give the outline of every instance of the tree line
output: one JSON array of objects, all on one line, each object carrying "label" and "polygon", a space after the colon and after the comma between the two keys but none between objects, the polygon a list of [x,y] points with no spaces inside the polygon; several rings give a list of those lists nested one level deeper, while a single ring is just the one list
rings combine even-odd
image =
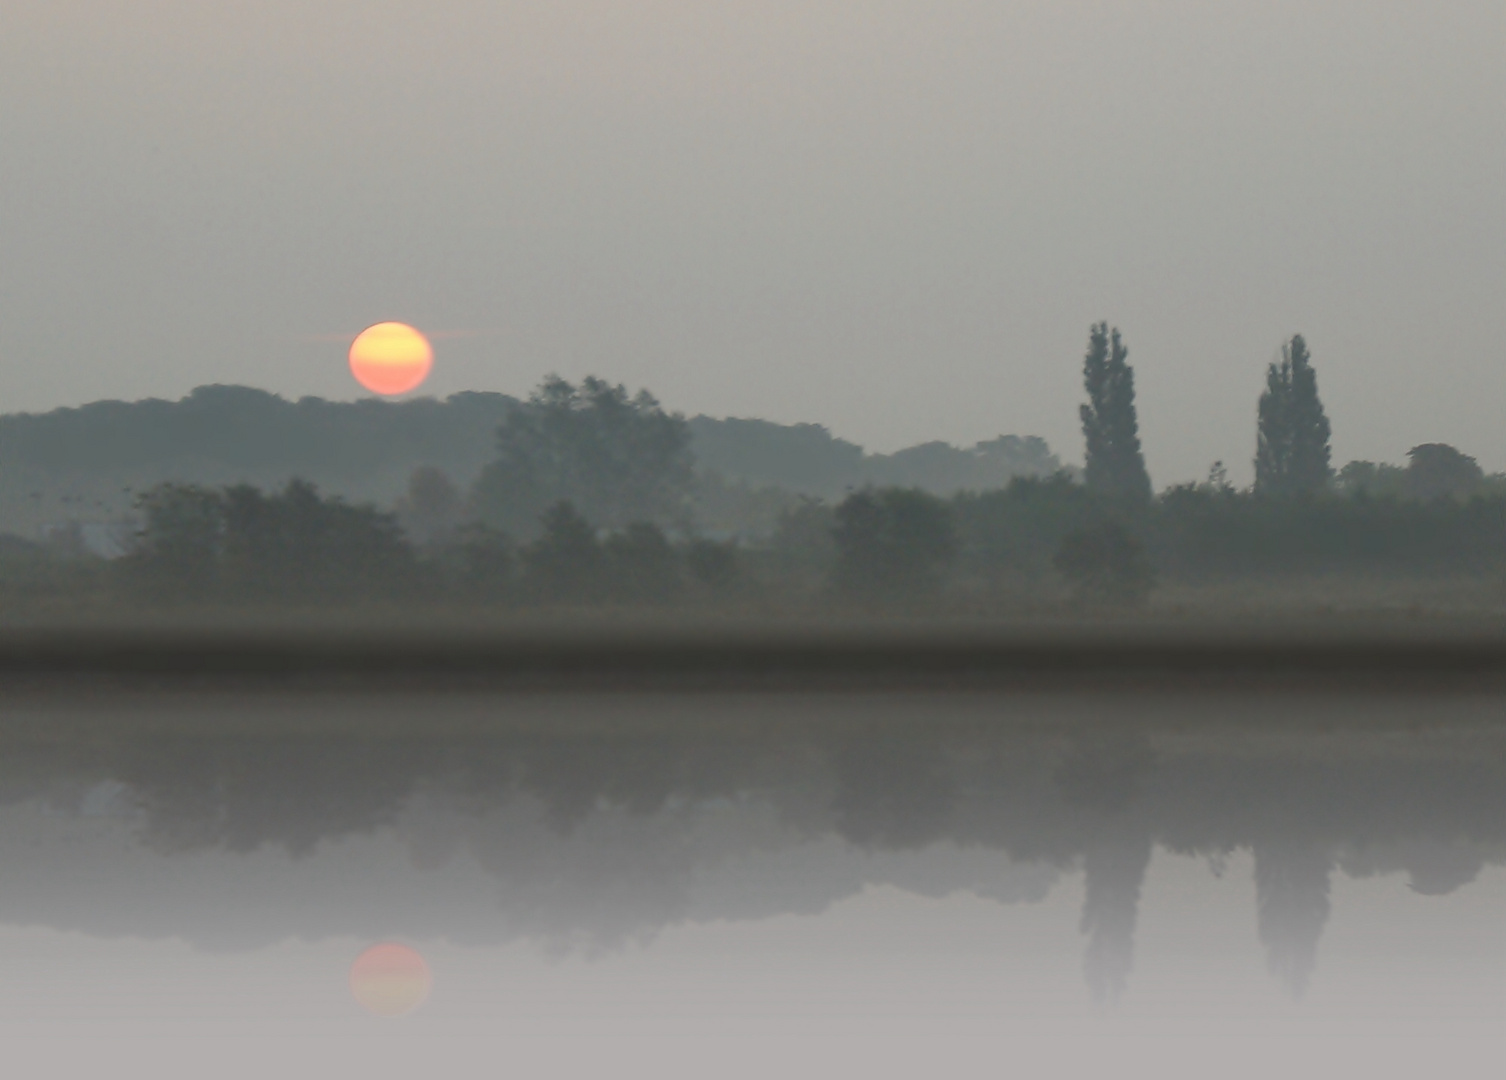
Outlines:
[{"label": "tree line", "polygon": [[[1083,471],[1017,477],[1005,487],[940,496],[916,487],[867,485],[834,500],[788,496],[767,535],[705,534],[698,525],[698,481],[689,422],[648,394],[590,377],[577,384],[552,376],[497,424],[492,459],[467,489],[433,466],[413,471],[405,494],[390,511],[328,495],[301,479],[269,492],[251,485],[158,484],[137,497],[139,527],[124,557],[69,577],[32,559],[22,581],[45,594],[83,586],[143,604],[347,604],[371,600],[530,607],[851,604],[924,608],[1029,594],[1077,603],[1131,605],[1143,602],[1159,580],[1338,572],[1496,574],[1506,533],[1506,496],[1472,459],[1443,443],[1414,447],[1406,467],[1355,462],[1336,472],[1331,467],[1330,431],[1307,342],[1295,335],[1271,365],[1256,410],[1255,483],[1237,491],[1217,464],[1206,481],[1154,493],[1142,452],[1129,351],[1117,327],[1093,325],[1082,367],[1085,401],[1080,410],[1086,453]],[[0,587],[15,590],[13,567],[27,561],[0,548]]]},{"label": "tree line", "polygon": [[[293,400],[247,386],[200,386],[180,400],[101,401],[42,413],[0,414],[0,530],[32,537],[77,521],[93,530],[131,514],[133,497],[165,481],[222,487],[245,483],[274,491],[296,477],[351,500],[388,505],[400,495],[414,467],[431,465],[467,488],[497,454],[496,429],[523,402],[501,393],[463,392],[440,399],[331,401],[311,396]],[[942,494],[1004,486],[1013,475],[1050,475],[1063,466],[1042,438],[1007,435],[966,447],[931,441],[887,454],[870,453],[817,424],[781,424],[763,420],[696,416],[687,420],[696,470],[696,514],[703,526],[718,531],[766,531],[779,512],[802,494],[832,499],[865,484],[916,486]]]}]

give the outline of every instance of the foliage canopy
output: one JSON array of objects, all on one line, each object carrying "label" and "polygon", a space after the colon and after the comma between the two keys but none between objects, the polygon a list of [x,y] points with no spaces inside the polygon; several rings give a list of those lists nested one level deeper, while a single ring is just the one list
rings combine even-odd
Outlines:
[{"label": "foliage canopy", "polygon": [[1138,431],[1133,370],[1127,363],[1128,351],[1117,328],[1111,330],[1106,322],[1091,327],[1089,347],[1084,362],[1084,383],[1089,401],[1080,406],[1080,416],[1086,444],[1085,481],[1090,489],[1113,497],[1142,502],[1149,500],[1153,491],[1144,461]]},{"label": "foliage canopy", "polygon": [[1283,346],[1281,361],[1268,366],[1266,389],[1259,399],[1255,489],[1262,494],[1285,496],[1311,494],[1327,487],[1332,477],[1330,442],[1331,428],[1318,395],[1316,375],[1304,337],[1297,335]]},{"label": "foliage canopy", "polygon": [[617,529],[638,520],[670,527],[684,527],[694,487],[689,427],[682,416],[666,412],[646,390],[630,396],[625,388],[590,376],[577,386],[553,375],[521,406],[510,413],[497,432],[497,459],[482,471],[473,490],[474,509],[483,521],[519,536],[536,533],[541,516],[550,506],[566,500],[597,525]]}]

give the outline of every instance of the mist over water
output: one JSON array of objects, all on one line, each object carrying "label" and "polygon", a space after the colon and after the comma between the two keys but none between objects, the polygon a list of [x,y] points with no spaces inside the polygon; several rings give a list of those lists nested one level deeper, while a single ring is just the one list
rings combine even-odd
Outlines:
[{"label": "mist over water", "polygon": [[[1314,1036],[1332,1037],[1388,1077],[1418,1053],[1472,1068],[1498,1043],[1506,998],[1506,941],[1499,912],[1506,890],[1506,751],[1496,698],[1171,698],[702,696],[280,700],[192,706],[153,699],[51,709],[52,732],[10,720],[0,807],[0,944],[11,1033],[65,1021],[99,1050],[172,1038],[183,1063],[254,1031],[265,1055],[312,1036],[360,1060],[377,1046],[423,1047],[458,1068],[500,1054],[572,1072],[624,1053],[633,1070],[687,1076],[710,1064],[739,1077],[841,1049],[880,1075],[900,1075],[917,1052],[962,1069],[1011,1052],[1086,1068],[1149,1040],[1187,1040],[1146,1057],[1165,1076],[1197,1075],[1182,1053],[1195,1044],[1222,1057],[1258,1038],[1264,1050],[1232,1065],[1234,1075],[1263,1076]],[[424,952],[436,976],[433,999],[403,1021],[363,1020],[344,994],[345,970],[362,947],[396,939]],[[402,1075],[394,1058],[375,1075]]]}]

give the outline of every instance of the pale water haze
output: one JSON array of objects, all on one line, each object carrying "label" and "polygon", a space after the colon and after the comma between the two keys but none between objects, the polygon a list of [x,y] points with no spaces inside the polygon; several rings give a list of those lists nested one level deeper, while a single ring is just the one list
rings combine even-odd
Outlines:
[{"label": "pale water haze", "polygon": [[[1495,1076],[1506,1015],[1506,794],[1499,697],[1122,695],[433,696],[378,695],[153,697],[129,694],[10,706],[0,778],[0,1035],[22,1075],[143,1078],[469,1075],[678,1077],[997,1075],[1203,1078]],[[383,940],[421,951],[433,978],[430,997],[400,1019],[366,1015],[352,995],[351,961]]]},{"label": "pale water haze", "polygon": [[967,444],[1005,432],[1042,434],[1070,460],[1079,456],[1080,361],[1091,321],[1121,326],[1133,353],[1147,462],[1158,485],[1201,476],[1215,458],[1247,481],[1264,366],[1292,332],[1307,335],[1334,430],[1334,457],[1399,461],[1415,443],[1449,441],[1491,469],[1506,468],[1499,314],[1506,284],[1506,8],[1499,0],[1126,1],[648,0],[407,0],[201,4],[178,0],[0,0],[0,411],[37,410],[109,397],[179,396],[200,383],[240,382],[291,395],[357,396],[339,337],[388,318],[440,332],[430,393],[482,388],[524,394],[549,370],[644,385],[685,412],[818,421],[876,451],[936,438]]}]

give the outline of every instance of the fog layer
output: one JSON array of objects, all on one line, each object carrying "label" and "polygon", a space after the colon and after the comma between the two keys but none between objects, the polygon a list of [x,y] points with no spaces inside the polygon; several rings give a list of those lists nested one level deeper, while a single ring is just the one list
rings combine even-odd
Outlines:
[{"label": "fog layer", "polygon": [[39,409],[108,397],[177,396],[204,382],[243,382],[290,395],[354,396],[339,338],[382,318],[404,318],[440,334],[433,390],[526,392],[549,369],[648,385],[684,412],[819,421],[878,452],[940,437],[962,446],[1018,430],[1075,445],[1082,328],[1101,317],[1123,327],[1137,368],[1148,463],[1159,484],[1199,476],[1218,458],[1242,481],[1253,451],[1253,403],[1265,364],[1291,332],[1306,334],[1321,368],[1340,459],[1396,460],[1412,444],[1447,440],[1494,469],[1506,465],[1494,404],[1505,389],[1493,316],[1506,281],[1503,5],[1496,0],[1171,3],[769,2],[350,2],[209,7],[174,0],[6,0],[0,67],[0,408]]}]

